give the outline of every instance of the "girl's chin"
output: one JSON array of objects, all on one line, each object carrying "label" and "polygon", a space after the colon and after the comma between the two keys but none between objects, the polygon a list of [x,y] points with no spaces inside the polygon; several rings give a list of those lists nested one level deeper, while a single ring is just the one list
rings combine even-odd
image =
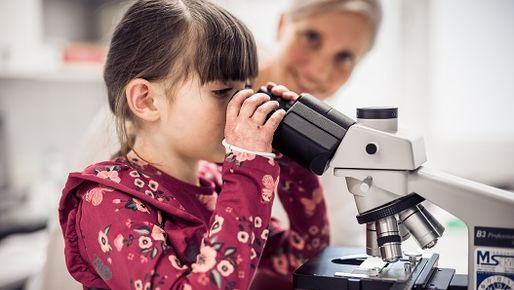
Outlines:
[{"label": "girl's chin", "polygon": [[224,153],[221,157],[217,158],[213,161],[211,162],[221,164],[224,162],[225,158],[225,154]]},{"label": "girl's chin", "polygon": [[208,159],[210,160],[205,160],[213,163],[223,163],[225,159],[225,151],[224,150],[217,152],[211,156],[212,157]]}]

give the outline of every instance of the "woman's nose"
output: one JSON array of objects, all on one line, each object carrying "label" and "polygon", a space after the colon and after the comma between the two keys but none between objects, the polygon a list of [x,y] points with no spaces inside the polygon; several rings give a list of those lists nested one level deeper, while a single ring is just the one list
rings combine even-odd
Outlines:
[{"label": "woman's nose", "polygon": [[305,67],[304,74],[304,80],[310,84],[318,85],[322,85],[327,82],[330,78],[330,76],[332,69],[330,62],[319,58],[316,58],[311,61],[309,65]]}]

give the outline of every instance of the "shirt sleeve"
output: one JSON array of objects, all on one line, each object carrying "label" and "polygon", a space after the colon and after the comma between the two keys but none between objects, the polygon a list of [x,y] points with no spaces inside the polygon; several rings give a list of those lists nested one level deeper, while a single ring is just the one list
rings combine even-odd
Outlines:
[{"label": "shirt sleeve", "polygon": [[262,270],[271,271],[285,279],[292,281],[292,273],[308,259],[317,254],[329,244],[329,224],[327,210],[319,177],[299,165],[286,157],[282,157],[279,162],[281,168],[280,181],[278,188],[278,195],[289,219],[290,229],[284,229],[278,220],[272,218],[269,228],[269,238],[260,265]]},{"label": "shirt sleeve", "polygon": [[[274,162],[258,156],[228,156],[223,168],[223,186],[218,198],[216,207],[208,225],[191,225],[171,216],[167,216],[156,208],[123,192],[93,184],[80,190],[82,197],[77,218],[77,229],[81,247],[81,254],[89,263],[88,267],[97,273],[110,289],[248,289],[258,265],[267,236],[274,191],[278,182],[279,167]],[[200,236],[193,247],[186,243],[195,243],[194,236]]]}]

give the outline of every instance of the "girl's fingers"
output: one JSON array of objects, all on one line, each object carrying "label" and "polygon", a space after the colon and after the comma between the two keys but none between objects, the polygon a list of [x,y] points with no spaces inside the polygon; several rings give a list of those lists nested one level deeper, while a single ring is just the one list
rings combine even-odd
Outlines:
[{"label": "girl's fingers", "polygon": [[272,88],[278,84],[275,83],[270,81],[270,82],[267,83],[266,88],[271,91]]},{"label": "girl's fingers", "polygon": [[242,90],[235,94],[228,104],[227,109],[226,116],[227,122],[231,122],[235,121],[240,112],[243,102],[254,93],[253,90],[249,89],[244,89],[246,90]]},{"label": "girl's fingers", "polygon": [[270,97],[267,95],[262,93],[258,93],[249,97],[245,100],[244,101],[239,112],[239,116],[245,118],[249,118],[253,115],[257,108],[257,107],[270,100]]},{"label": "girl's fingers", "polygon": [[279,96],[284,99],[290,101],[292,100],[293,101],[297,99],[298,98],[298,94],[289,90],[288,88],[282,85],[276,85],[272,87],[271,86],[270,90],[273,94]]},{"label": "girl's fingers", "polygon": [[271,112],[279,107],[279,103],[276,101],[268,101],[258,107],[255,111],[252,117],[252,119],[258,123],[259,124],[264,124],[266,118]]},{"label": "girl's fingers", "polygon": [[282,85],[275,85],[271,90],[271,92],[275,95],[281,96],[281,95],[289,90],[288,88]]},{"label": "girl's fingers", "polygon": [[266,122],[264,126],[267,127],[273,131],[274,133],[280,123],[284,117],[286,113],[285,110],[281,109],[280,109],[276,111],[271,115],[271,116]]},{"label": "girl's fingers", "polygon": [[299,97],[299,95],[297,93],[290,91],[283,93],[281,97],[285,100],[290,101],[296,101]]}]

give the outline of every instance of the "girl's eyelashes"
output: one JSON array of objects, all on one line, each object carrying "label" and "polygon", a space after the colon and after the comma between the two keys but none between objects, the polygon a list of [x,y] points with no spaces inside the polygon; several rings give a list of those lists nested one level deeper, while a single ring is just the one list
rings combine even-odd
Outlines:
[{"label": "girl's eyelashes", "polygon": [[226,87],[228,88],[225,88],[217,90],[212,90],[212,92],[216,97],[223,98],[228,98],[233,96],[235,91],[238,91],[231,87]]}]

